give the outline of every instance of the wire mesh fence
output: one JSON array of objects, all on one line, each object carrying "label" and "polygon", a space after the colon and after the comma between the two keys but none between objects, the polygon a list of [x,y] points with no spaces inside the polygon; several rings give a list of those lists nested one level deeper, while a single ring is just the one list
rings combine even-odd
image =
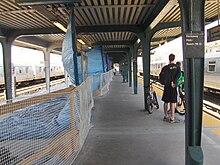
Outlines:
[{"label": "wire mesh fence", "polygon": [[113,70],[110,70],[110,71],[103,73],[102,73],[98,75],[93,75],[93,80],[96,80],[94,81],[93,82],[93,87],[94,95],[97,96],[101,96],[106,95],[109,90],[110,83],[112,80],[113,74]]},{"label": "wire mesh fence", "polygon": [[[34,97],[6,104],[0,106],[0,165],[15,165],[13,164],[23,165],[64,164],[62,165],[70,164],[73,162],[80,150],[84,142],[91,127],[91,110],[94,105],[93,95],[94,93],[93,89],[94,85],[93,80],[94,76],[91,76],[79,86],[66,88],[55,92]],[[98,83],[96,92],[98,92],[99,96],[106,94],[109,89],[110,81],[112,80],[113,72],[109,71],[98,76]]]},{"label": "wire mesh fence", "polygon": [[91,109],[94,105],[92,90],[92,76],[76,88],[72,87],[52,93],[27,99],[20,101],[7,104],[0,106],[0,164],[15,164],[26,165],[31,164],[35,165],[50,164],[71,164],[80,150],[84,142],[90,128]]}]

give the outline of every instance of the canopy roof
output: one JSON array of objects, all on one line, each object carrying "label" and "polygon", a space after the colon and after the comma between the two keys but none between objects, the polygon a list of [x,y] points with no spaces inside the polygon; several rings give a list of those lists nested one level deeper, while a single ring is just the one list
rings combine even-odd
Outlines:
[{"label": "canopy roof", "polygon": [[[149,27],[153,28],[160,24],[163,29],[161,29],[155,33],[152,39],[151,46],[155,47],[168,41],[180,36],[181,32],[180,24],[181,18],[179,5],[177,0],[96,0],[75,0],[75,19],[76,23],[77,37],[83,40],[87,46],[103,45],[105,51],[110,55],[115,56],[121,54],[129,49],[129,45],[134,44],[138,38],[135,33],[141,32]],[[16,40],[15,44],[28,47],[48,47],[53,43],[57,43],[57,47],[61,48],[61,44],[65,33],[54,25],[55,21],[60,23],[65,27],[67,26],[70,15],[71,0],[0,0],[0,37],[20,36]],[[218,4],[216,0],[206,0],[205,7],[205,22],[212,22],[218,18]]]}]

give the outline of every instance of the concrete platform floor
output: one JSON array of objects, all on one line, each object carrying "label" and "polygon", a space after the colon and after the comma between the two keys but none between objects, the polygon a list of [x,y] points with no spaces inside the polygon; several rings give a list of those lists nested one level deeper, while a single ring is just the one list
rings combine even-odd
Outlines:
[{"label": "concrete platform floor", "polygon": [[[92,124],[95,125],[91,129],[82,149],[78,156],[72,165],[184,165],[185,161],[184,126],[184,116],[175,115],[181,121],[178,123],[171,124],[162,120],[163,116],[163,111],[161,99],[158,95],[158,99],[160,102],[160,108],[149,115],[146,111],[143,110],[143,93],[142,91],[143,87],[139,86],[139,93],[136,95],[133,94],[133,88],[128,87],[128,83],[122,83],[122,77],[118,75],[113,77],[111,84],[109,93],[105,96],[95,98],[95,107],[92,113]],[[216,135],[210,133],[209,128],[204,128],[203,139],[204,165],[218,165],[220,159],[219,155],[220,151],[220,138]]]}]

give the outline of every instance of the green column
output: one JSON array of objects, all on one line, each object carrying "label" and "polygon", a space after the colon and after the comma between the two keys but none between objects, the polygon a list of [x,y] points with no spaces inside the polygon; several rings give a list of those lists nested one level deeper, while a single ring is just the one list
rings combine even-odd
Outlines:
[{"label": "green column", "polygon": [[201,146],[202,119],[203,103],[203,95],[204,73],[204,8],[205,0],[195,0],[193,1],[180,1],[181,14],[183,22],[182,21],[183,43],[183,51],[185,79],[186,106],[185,125],[185,165],[203,165],[203,154]]},{"label": "green column", "polygon": [[134,88],[134,94],[137,94],[137,88],[138,90],[137,85],[137,50],[136,52],[137,49],[135,45],[131,45],[133,46],[130,46],[130,52],[132,53],[133,61],[133,82],[134,86],[133,84]]},{"label": "green column", "polygon": [[143,33],[139,35],[141,40],[142,51],[143,57],[143,70],[144,86],[144,97],[145,109],[146,111],[148,107],[147,104],[147,96],[149,95],[150,81],[150,35],[147,33]]},{"label": "green column", "polygon": [[129,50],[128,55],[128,77],[129,81],[128,79],[129,83],[129,87],[133,86],[132,85],[132,75],[131,62],[131,53]]}]

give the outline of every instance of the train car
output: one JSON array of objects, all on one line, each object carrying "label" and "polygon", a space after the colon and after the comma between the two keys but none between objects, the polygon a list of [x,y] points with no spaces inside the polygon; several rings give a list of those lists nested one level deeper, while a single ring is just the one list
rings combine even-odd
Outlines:
[{"label": "train car", "polygon": [[212,90],[216,90],[220,91],[220,52],[215,52],[217,53],[206,53],[205,56],[205,60],[204,77],[204,86],[206,91]]},{"label": "train car", "polygon": [[13,77],[16,77],[16,82],[21,83],[23,81],[29,81],[34,79],[35,78],[34,76],[34,72],[32,66],[28,65],[16,65],[12,64],[12,73]]},{"label": "train car", "polygon": [[[151,78],[158,79],[160,71],[161,71],[162,67],[169,63],[168,58],[169,54],[173,53],[176,57],[175,59],[176,63],[178,61],[182,63],[181,68],[183,71],[183,59],[182,42],[182,38],[180,37],[159,47],[151,51],[151,66],[150,70]],[[220,89],[220,52],[215,52],[211,53],[205,53],[204,74],[204,86],[205,90],[214,92],[218,91],[219,93]],[[139,74],[142,75],[143,70],[138,70]]]},{"label": "train car", "polygon": [[63,76],[64,74],[64,67],[55,65],[52,65],[50,68],[50,76],[53,77]]},{"label": "train car", "polygon": [[4,66],[0,65],[0,85],[3,84],[4,84],[4,80],[3,77],[4,73],[3,72],[3,67]]},{"label": "train car", "polygon": [[[22,64],[24,65],[18,64],[12,64],[12,76],[16,78],[16,82],[19,84],[23,83],[27,84],[28,82],[32,82],[40,80],[44,80],[45,78],[45,69],[44,65],[28,65]],[[57,77],[64,76],[64,69],[62,66],[56,65],[54,65],[50,67],[50,77]],[[3,86],[4,84],[4,78],[3,67],[4,66],[0,65],[0,85]]]}]

